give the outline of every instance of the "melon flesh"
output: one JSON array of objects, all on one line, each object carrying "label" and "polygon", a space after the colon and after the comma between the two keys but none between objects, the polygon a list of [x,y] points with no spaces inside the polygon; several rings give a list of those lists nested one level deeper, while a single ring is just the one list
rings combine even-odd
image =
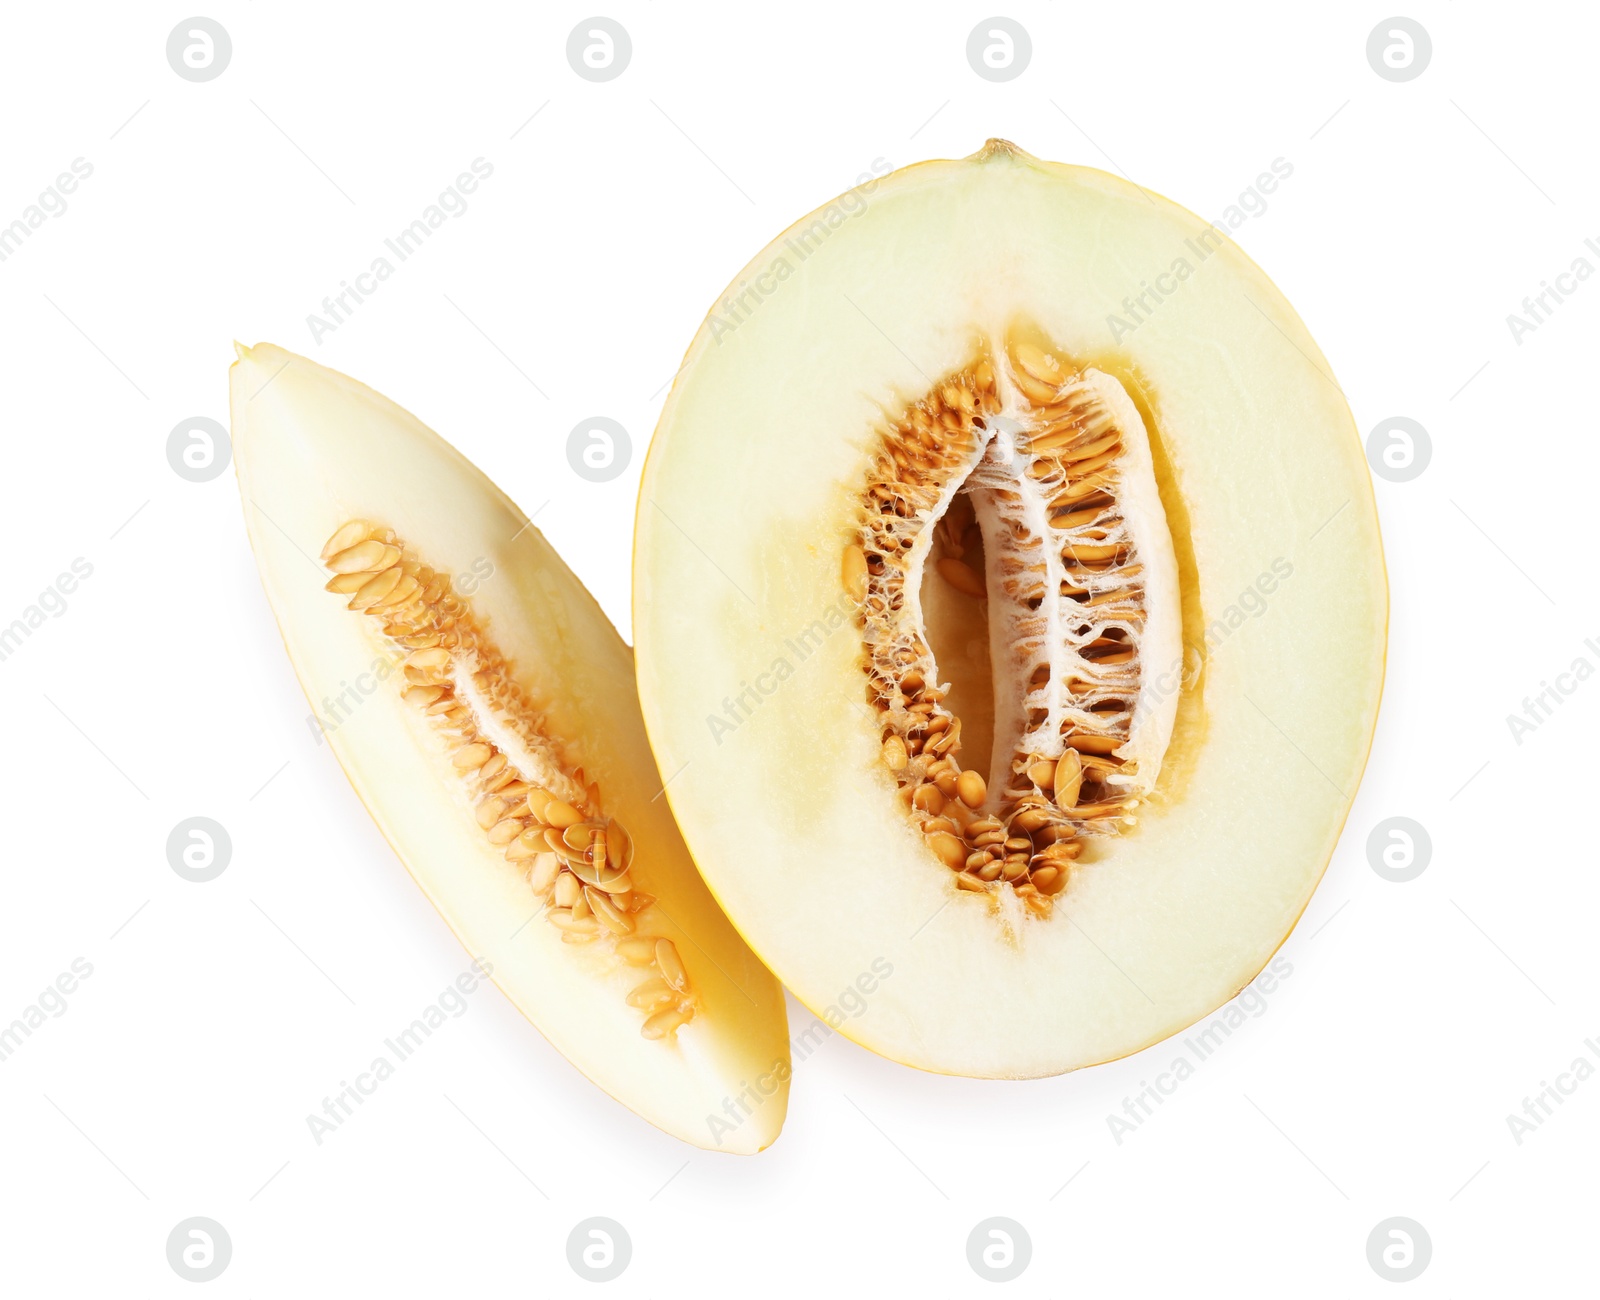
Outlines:
[{"label": "melon flesh", "polygon": [[[644,472],[636,537],[634,609],[639,694],[650,735],[677,819],[711,890],[754,949],[804,1004],[820,1014],[877,961],[893,968],[840,1030],[869,1048],[922,1069],[984,1077],[1039,1077],[1121,1057],[1177,1032],[1228,1000],[1262,969],[1304,910],[1335,846],[1366,762],[1381,692],[1388,599],[1376,513],[1358,434],[1328,364],[1276,286],[1229,240],[1188,211],[1109,174],[1039,161],[1000,141],[969,159],[917,164],[880,181],[870,196],[808,216],[751,260],[694,339],[661,418]],[[881,718],[867,704],[860,612],[841,576],[841,551],[853,542],[872,450],[886,421],[980,356],[1000,356],[1018,330],[1046,340],[1076,373],[1112,376],[1148,430],[1150,490],[1128,508],[1159,513],[1171,543],[1170,571],[1149,592],[1177,612],[1171,638],[1144,670],[1169,676],[1150,696],[1142,742],[1160,772],[1129,826],[1092,840],[1045,917],[958,888],[911,820],[884,758]],[[1019,689],[972,635],[960,671],[990,662],[997,730]],[[1174,291],[1127,306],[1160,273]]]},{"label": "melon flesh", "polygon": [[[493,981],[569,1060],[612,1096],[660,1128],[698,1146],[735,1152],[760,1151],[776,1137],[786,1109],[789,1056],[782,990],[722,915],[693,866],[664,800],[639,713],[630,651],[581,584],[517,507],[465,458],[396,404],[351,379],[265,343],[240,350],[231,374],[234,451],[250,540],[289,655],[334,754],[386,838],[462,944],[491,969]],[[553,735],[633,839],[633,883],[658,900],[649,912],[651,932],[673,940],[696,1000],[693,1020],[655,1042],[640,1036],[644,1015],[625,998],[647,973],[618,959],[607,943],[567,944],[530,889],[527,872],[486,839],[460,775],[422,711],[405,702],[402,656],[374,618],[345,608],[350,597],[323,590],[330,575],[317,558],[331,535],[349,520],[370,520],[396,533],[409,550],[442,574],[468,576],[459,586],[522,690],[538,703]],[[364,699],[345,714],[334,703],[352,682]]]}]

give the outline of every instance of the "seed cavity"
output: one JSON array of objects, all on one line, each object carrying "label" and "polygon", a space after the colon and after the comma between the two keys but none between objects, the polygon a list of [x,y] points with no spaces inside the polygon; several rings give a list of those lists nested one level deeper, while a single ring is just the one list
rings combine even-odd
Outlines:
[{"label": "seed cavity", "polygon": [[[844,586],[859,608],[867,698],[879,715],[882,758],[932,856],[954,872],[960,889],[987,894],[998,909],[1007,890],[1034,916],[1048,919],[1090,837],[1113,835],[1137,823],[1134,814],[1157,780],[1177,709],[1177,689],[1157,683],[1182,658],[1176,564],[1143,418],[1113,376],[1071,363],[1060,350],[1015,338],[1004,347],[980,347],[972,364],[940,381],[879,431],[861,491],[857,527],[845,546]],[[992,751],[987,774],[961,766],[963,721],[945,702],[951,691],[930,648],[923,607],[924,575],[964,597],[987,616],[994,709]]]},{"label": "seed cavity", "polygon": [[478,832],[522,874],[565,944],[608,949],[616,964],[646,971],[651,976],[626,996],[629,1005],[643,1012],[639,1030],[645,1039],[670,1041],[696,1015],[696,1002],[677,945],[641,924],[655,899],[633,890],[633,841],[623,826],[605,813],[599,784],[584,781],[582,769],[566,764],[561,746],[466,599],[454,591],[448,578],[410,555],[394,532],[359,518],[340,524],[323,548],[322,559],[333,575],[326,590],[348,598],[348,608],[379,620],[384,637],[408,653],[403,660],[401,699],[424,714],[447,745],[450,779],[459,782]]}]

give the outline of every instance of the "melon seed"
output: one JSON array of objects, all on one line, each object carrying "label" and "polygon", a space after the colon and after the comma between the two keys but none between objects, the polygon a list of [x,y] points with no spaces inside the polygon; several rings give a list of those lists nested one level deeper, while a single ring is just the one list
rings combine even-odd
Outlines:
[{"label": "melon seed", "polygon": [[906,769],[908,762],[908,747],[906,741],[901,737],[896,735],[888,737],[883,746],[883,754],[884,762],[892,772],[900,773]]},{"label": "melon seed", "polygon": [[648,1039],[658,1039],[671,1036],[677,1029],[688,1023],[691,1018],[691,1012],[686,1006],[679,1006],[658,1012],[648,1017],[641,1029],[642,1035]]},{"label": "melon seed", "polygon": [[351,520],[342,525],[336,530],[323,547],[320,558],[326,562],[337,555],[372,537],[377,531],[374,526],[363,520]]},{"label": "melon seed", "polygon": [[1064,811],[1070,812],[1077,803],[1082,781],[1082,763],[1078,749],[1066,748],[1057,763],[1051,780],[1057,805]]},{"label": "melon seed", "polygon": [[1034,379],[1056,385],[1060,385],[1064,378],[1061,366],[1054,356],[1031,344],[1021,341],[1014,347],[1013,354],[1017,364],[1023,371]]},{"label": "melon seed", "polygon": [[489,831],[487,837],[490,843],[499,846],[506,846],[518,838],[522,831],[524,824],[520,819],[509,818],[496,823]]},{"label": "melon seed", "polygon": [[939,560],[936,566],[939,573],[951,586],[969,596],[979,599],[986,599],[987,590],[983,581],[970,567],[961,560],[947,557]]},{"label": "melon seed", "polygon": [[356,571],[345,574],[337,574],[324,585],[324,590],[337,594],[354,594],[370,580],[370,574],[363,571]]},{"label": "melon seed", "polygon": [[619,940],[617,944],[617,953],[629,964],[642,967],[652,965],[654,961],[655,941],[647,937],[631,936]]},{"label": "melon seed", "polygon": [[857,604],[861,604],[866,597],[868,584],[868,573],[865,555],[861,547],[852,545],[845,548],[842,563],[842,583],[850,599]]},{"label": "melon seed", "polygon": [[580,917],[571,912],[559,909],[555,909],[548,913],[549,920],[567,934],[593,935],[598,934],[599,924],[591,917]]},{"label": "melon seed", "polygon": [[986,784],[981,776],[975,771],[969,769],[961,773],[957,779],[957,791],[961,800],[967,807],[975,809],[981,807],[987,795]]},{"label": "melon seed", "polygon": [[400,559],[400,552],[398,548],[375,539],[369,539],[336,553],[327,560],[328,569],[339,574],[363,571],[374,572],[388,568]]},{"label": "melon seed", "polygon": [[575,826],[583,821],[583,815],[568,802],[552,798],[544,808],[540,819],[555,827],[563,829]]},{"label": "melon seed", "polygon": [[665,1004],[676,999],[674,991],[662,978],[656,977],[645,980],[633,988],[627,996],[627,1001],[630,1005],[642,1008]]},{"label": "melon seed", "polygon": [[608,896],[603,892],[590,887],[585,887],[584,896],[594,916],[613,934],[626,935],[633,933],[634,925],[631,917],[619,910]]},{"label": "melon seed", "polygon": [[676,990],[682,992],[687,986],[687,974],[674,944],[668,939],[662,938],[657,940],[655,952],[655,961],[667,983]]},{"label": "melon seed", "polygon": [[560,865],[554,855],[543,853],[536,858],[529,878],[530,887],[536,896],[542,897],[550,891],[558,878],[560,871]]}]

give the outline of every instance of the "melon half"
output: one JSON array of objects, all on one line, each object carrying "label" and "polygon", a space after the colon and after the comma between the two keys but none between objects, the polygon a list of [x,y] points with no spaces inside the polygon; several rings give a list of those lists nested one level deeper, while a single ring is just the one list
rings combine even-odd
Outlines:
[{"label": "melon half", "polygon": [[1381,694],[1388,599],[1377,517],[1359,437],[1330,367],[1282,294],[1224,233],[1171,202],[1106,173],[1040,161],[996,140],[972,158],[915,165],[851,192],[787,230],[736,278],[695,337],[659,422],[644,472],[637,523],[634,606],[638,692],[669,800],[702,875],[743,937],[802,1002],[863,1046],[922,1069],[984,1077],[1039,1077],[1121,1057],[1179,1031],[1227,1001],[1261,970],[1301,915],[1334,849],[1364,768]]}]

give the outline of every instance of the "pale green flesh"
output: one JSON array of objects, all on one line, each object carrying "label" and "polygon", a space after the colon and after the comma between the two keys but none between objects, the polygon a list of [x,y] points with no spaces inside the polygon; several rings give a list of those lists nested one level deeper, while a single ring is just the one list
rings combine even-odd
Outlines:
[{"label": "pale green flesh", "polygon": [[[731,330],[703,327],[665,409],[644,475],[638,524],[634,609],[641,702],[662,769],[682,772],[667,792],[705,878],[752,945],[805,1004],[821,1011],[878,958],[895,968],[840,1031],[893,1058],[934,1070],[1005,1078],[1046,1075],[1124,1055],[1181,1029],[1228,999],[1263,967],[1304,908],[1333,850],[1362,771],[1380,699],[1387,600],[1374,504],[1355,428],[1327,363],[1276,287],[1229,242],[1201,263],[1185,242],[1206,228],[1193,214],[1107,175],[1000,153],[983,160],[923,164],[890,177],[802,261],[781,236],[738,277],[747,281],[786,258],[792,272]],[[1223,620],[1201,681],[1186,697],[1160,782],[1136,829],[1092,852],[1050,920],[1007,929],[976,896],[958,895],[899,810],[857,666],[861,645],[840,585],[840,556],[877,421],[972,359],[975,339],[996,339],[1016,320],[1030,321],[1075,362],[1113,369],[1150,406],[1173,540],[1193,560],[1183,595],[1190,631]],[[1116,349],[1106,317],[1181,255],[1194,274]]]}]

